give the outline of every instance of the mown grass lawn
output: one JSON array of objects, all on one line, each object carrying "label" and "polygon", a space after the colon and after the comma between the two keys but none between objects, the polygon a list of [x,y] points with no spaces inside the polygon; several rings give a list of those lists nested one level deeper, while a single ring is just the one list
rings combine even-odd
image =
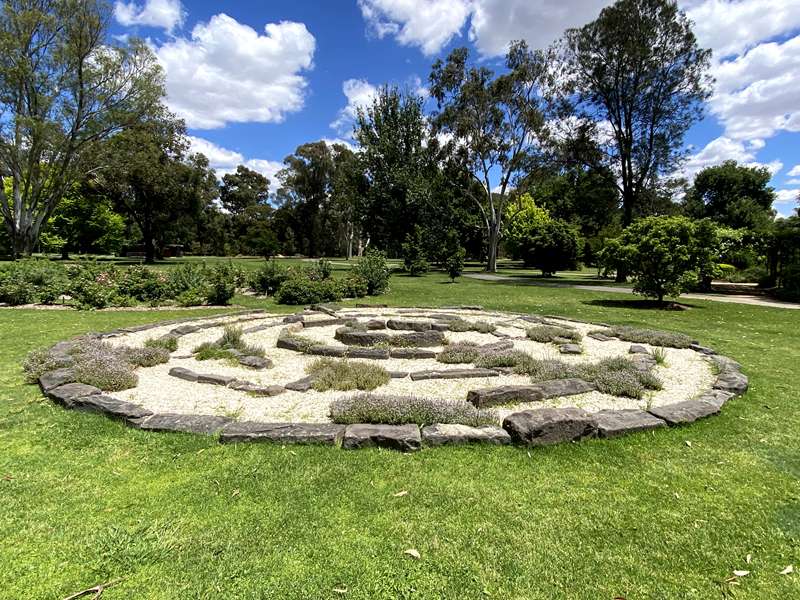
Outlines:
[{"label": "mown grass lawn", "polygon": [[[691,301],[692,310],[680,312],[642,310],[612,294],[466,280],[451,285],[439,274],[421,278],[393,277],[391,294],[376,301],[400,305],[481,304],[489,308],[557,314],[584,319],[684,331],[744,363],[752,391],[727,405],[722,415],[686,428],[528,451],[518,448],[444,448],[408,455],[378,450],[347,452],[329,448],[258,445],[222,446],[207,437],[139,432],[99,416],[66,411],[43,399],[37,388],[24,384],[19,364],[27,351],[82,332],[168,318],[170,313],[2,310],[0,321],[0,598],[60,598],[98,583],[122,578],[102,599],[127,598],[679,598],[800,598],[800,573],[779,575],[788,564],[800,571],[800,314],[787,310]],[[419,550],[419,561],[403,553],[409,547]],[[733,570],[751,572],[731,582]]]}]

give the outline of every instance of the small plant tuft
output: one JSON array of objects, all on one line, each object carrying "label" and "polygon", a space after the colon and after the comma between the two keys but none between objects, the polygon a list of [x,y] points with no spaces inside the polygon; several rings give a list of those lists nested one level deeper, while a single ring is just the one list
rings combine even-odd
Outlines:
[{"label": "small plant tuft", "polygon": [[544,343],[549,343],[553,342],[555,338],[563,338],[568,339],[574,342],[579,342],[582,336],[578,331],[554,325],[538,325],[527,329],[526,334],[528,338],[534,341]]},{"label": "small plant tuft", "polygon": [[151,348],[161,348],[170,352],[176,351],[178,347],[178,338],[175,336],[170,335],[157,338],[153,338],[149,339],[144,342],[144,347]]},{"label": "small plant tuft", "polygon": [[494,411],[478,409],[467,402],[453,401],[422,397],[410,397],[376,394],[357,394],[350,397],[336,400],[331,404],[330,415],[333,422],[343,424],[367,423],[384,424],[403,424],[414,423],[421,426],[439,423],[460,424],[476,427],[483,425],[496,425],[500,419]]},{"label": "small plant tuft", "polygon": [[317,391],[323,392],[330,390],[346,391],[351,390],[372,390],[389,382],[390,378],[389,373],[381,366],[365,362],[356,362],[345,360],[338,360],[330,358],[322,358],[314,361],[306,369],[307,374],[316,376],[312,387]]}]

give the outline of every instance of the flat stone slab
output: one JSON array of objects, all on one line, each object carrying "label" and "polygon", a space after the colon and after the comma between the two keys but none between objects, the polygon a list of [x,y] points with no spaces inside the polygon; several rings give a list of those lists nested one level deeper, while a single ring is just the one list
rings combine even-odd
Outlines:
[{"label": "flat stone slab", "polygon": [[47,396],[58,403],[70,407],[74,400],[82,397],[100,394],[103,391],[93,386],[81,383],[68,383],[50,389],[45,392]]},{"label": "flat stone slab", "polygon": [[401,379],[407,377],[408,377],[409,373],[404,371],[388,371],[390,377],[393,378]]},{"label": "flat stone slab", "polygon": [[388,349],[380,348],[358,347],[351,346],[347,348],[346,356],[350,358],[361,358],[379,360],[385,360],[389,358],[390,354]]},{"label": "flat stone slab", "polygon": [[386,329],[386,321],[382,320],[374,319],[370,319],[372,320],[367,321],[366,326],[368,330],[379,330]]},{"label": "flat stone slab", "polygon": [[39,377],[38,381],[41,388],[45,392],[62,385],[75,382],[75,371],[71,368],[62,368],[44,373]]},{"label": "flat stone slab", "polygon": [[582,354],[582,348],[577,344],[571,343],[566,344],[559,345],[559,351],[561,354],[574,355],[578,355]]},{"label": "flat stone slab", "polygon": [[155,431],[171,431],[206,434],[212,434],[220,431],[232,421],[228,418],[220,416],[162,413],[164,414],[154,414],[134,422],[136,427],[144,430]]},{"label": "flat stone slab", "polygon": [[525,445],[534,446],[550,445],[568,441],[574,441],[592,437],[596,434],[596,423],[592,415],[581,409],[575,408],[545,408],[536,410],[530,410],[514,413],[506,417],[503,421],[503,427],[510,435],[513,442]]},{"label": "flat stone slab", "polygon": [[614,340],[615,338],[609,336],[604,334],[595,332],[587,333],[587,337],[591,338],[597,341],[605,342]]},{"label": "flat stone slab", "polygon": [[716,389],[713,389],[696,399],[702,401],[707,402],[720,408],[730,399],[736,396],[735,393],[728,391]]},{"label": "flat stone slab", "polygon": [[307,353],[313,355],[332,357],[344,357],[348,351],[346,346],[319,345],[315,345],[308,349]]},{"label": "flat stone slab", "polygon": [[428,331],[432,329],[432,325],[430,321],[403,319],[389,319],[386,323],[386,328],[393,330],[408,330],[418,332]]},{"label": "flat stone slab", "polygon": [[435,379],[450,379],[471,378],[494,377],[500,376],[498,372],[492,369],[476,368],[470,368],[468,369],[457,369],[429,370],[414,372],[410,374],[412,380],[417,381]]},{"label": "flat stone slab", "polygon": [[479,408],[508,404],[539,401],[548,398],[574,395],[589,392],[596,389],[595,384],[575,378],[547,381],[529,385],[509,385],[468,391],[467,401]]},{"label": "flat stone slab", "polygon": [[652,355],[648,353],[649,354],[634,354],[630,356],[629,360],[633,363],[637,370],[642,372],[646,372],[654,368],[657,364],[656,359]]},{"label": "flat stone slab", "polygon": [[629,354],[650,354],[645,346],[638,344],[632,344],[628,349]]},{"label": "flat stone slab", "polygon": [[231,383],[237,379],[232,376],[219,375],[215,374],[197,374],[197,382],[201,383],[214,385],[227,386]]},{"label": "flat stone slab", "polygon": [[403,334],[398,334],[391,337],[392,342],[399,343],[404,346],[425,347],[442,346],[445,342],[445,335],[440,331],[428,330],[430,331],[414,332]]},{"label": "flat stone slab", "polygon": [[502,340],[495,342],[485,344],[479,347],[479,351],[483,353],[499,352],[508,350],[512,350],[514,347],[514,342],[511,340]]},{"label": "flat stone slab", "polygon": [[182,367],[174,367],[169,370],[168,374],[173,377],[181,379],[192,382],[196,382],[198,379],[198,374],[190,369]]},{"label": "flat stone slab", "polygon": [[307,392],[312,388],[315,378],[314,376],[307,376],[300,379],[289,383],[284,386],[287,390],[302,392]]},{"label": "flat stone slab", "polygon": [[181,336],[186,335],[200,331],[200,327],[196,325],[182,325],[170,331],[170,334],[177,336]]},{"label": "flat stone slab", "polygon": [[389,352],[391,358],[404,359],[436,359],[436,352],[430,350],[419,348],[392,348]]},{"label": "flat stone slab", "polygon": [[238,358],[238,362],[245,367],[258,370],[261,370],[273,367],[273,362],[268,358],[257,356],[243,356]]},{"label": "flat stone slab", "polygon": [[334,338],[345,345],[364,346],[373,346],[380,343],[388,343],[390,339],[390,335],[382,332],[368,331],[361,331],[347,327],[340,327],[335,331]]},{"label": "flat stone slab", "polygon": [[277,385],[270,385],[264,386],[251,382],[240,380],[235,380],[228,385],[230,389],[247,392],[257,396],[274,396],[285,392],[287,390],[283,386]]},{"label": "flat stone slab", "polygon": [[737,371],[730,370],[721,372],[713,384],[713,389],[727,391],[736,394],[741,394],[747,391],[749,384],[747,376]]},{"label": "flat stone slab", "polygon": [[279,336],[276,341],[276,347],[302,353],[306,348],[304,344],[300,341],[287,336]]},{"label": "flat stone slab", "polygon": [[711,348],[707,347],[701,345],[696,343],[692,343],[689,347],[696,352],[710,356],[716,354],[716,351]]},{"label": "flat stone slab", "polygon": [[152,411],[135,404],[100,394],[86,396],[74,399],[72,404],[72,408],[79,410],[102,413],[112,417],[120,418],[126,420],[140,419],[152,415]]},{"label": "flat stone slab", "polygon": [[701,418],[718,414],[720,411],[720,406],[712,403],[700,400],[690,400],[663,406],[653,407],[647,411],[653,415],[665,421],[670,425],[679,425],[691,423]]},{"label": "flat stone slab", "polygon": [[304,327],[305,329],[317,327],[324,327],[337,325],[341,325],[345,323],[345,319],[336,318],[327,319],[307,320],[303,321]]},{"label": "flat stone slab", "polygon": [[436,424],[423,427],[421,432],[423,445],[430,446],[455,445],[473,443],[485,443],[499,445],[511,444],[511,437],[504,429],[494,426],[473,427],[457,424]]},{"label": "flat stone slab", "polygon": [[666,426],[668,424],[664,420],[660,419],[645,411],[635,409],[625,410],[602,410],[597,412],[593,415],[597,424],[597,428],[598,436],[602,438],[610,438],[619,436],[634,432],[644,431]]},{"label": "flat stone slab", "polygon": [[342,447],[346,449],[353,449],[369,447],[381,447],[404,451],[415,451],[421,448],[421,436],[419,427],[415,424],[395,425],[367,424],[355,424],[346,426],[342,443]]},{"label": "flat stone slab", "polygon": [[340,443],[345,431],[345,426],[331,423],[272,423],[250,422],[235,422],[225,426],[220,435],[220,443],[259,442],[269,442],[299,444],[321,444],[334,445]]}]

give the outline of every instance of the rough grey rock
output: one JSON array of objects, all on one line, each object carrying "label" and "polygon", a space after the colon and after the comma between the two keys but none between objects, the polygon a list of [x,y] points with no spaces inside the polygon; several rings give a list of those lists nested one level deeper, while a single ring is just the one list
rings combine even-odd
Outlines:
[{"label": "rough grey rock", "polygon": [[354,306],[357,308],[388,308],[388,304],[372,304],[358,303]]},{"label": "rough grey rock", "polygon": [[482,353],[501,352],[501,351],[512,350],[514,347],[514,342],[511,340],[502,340],[496,342],[485,344],[479,347],[479,351]]},{"label": "rough grey rock", "polygon": [[338,307],[334,305],[315,304],[310,307],[311,310],[321,312],[333,317],[338,317],[337,311]]},{"label": "rough grey rock", "polygon": [[633,354],[629,359],[639,371],[646,372],[654,368],[657,364],[655,359],[652,355],[648,354]]},{"label": "rough grey rock", "polygon": [[742,369],[742,365],[736,361],[728,357],[721,355],[713,355],[709,357],[712,362],[718,367],[721,372],[730,371],[738,371]]},{"label": "rough grey rock", "polygon": [[495,331],[491,332],[490,333],[490,334],[497,338],[506,339],[511,337],[509,334],[501,332]]},{"label": "rough grey rock", "polygon": [[393,378],[401,379],[406,377],[410,374],[409,373],[404,371],[388,371],[390,377]]},{"label": "rough grey rock", "polygon": [[310,321],[304,321],[303,324],[305,329],[316,327],[324,327],[343,324],[345,321],[339,318],[333,318],[331,319],[322,319]]},{"label": "rough grey rock", "polygon": [[312,388],[315,377],[313,376],[307,376],[296,381],[286,384],[285,387],[288,390],[302,392],[307,392]]},{"label": "rough grey rock", "polygon": [[96,395],[102,393],[99,388],[89,385],[81,383],[68,383],[56,387],[46,391],[47,396],[56,402],[65,406],[70,407],[75,399],[87,396]]},{"label": "rough grey rock", "polygon": [[126,420],[140,419],[152,415],[152,411],[146,409],[136,404],[124,401],[111,397],[100,394],[85,396],[73,399],[72,408],[86,411],[103,413],[109,416],[119,418]]},{"label": "rough grey rock", "polygon": [[274,367],[270,359],[258,356],[242,356],[238,358],[238,362],[242,365],[246,367],[258,370],[261,370]]},{"label": "rough grey rock", "polygon": [[346,355],[350,358],[362,358],[378,360],[385,360],[390,357],[389,350],[384,348],[373,348],[352,346],[347,348]]},{"label": "rough grey rock", "polygon": [[236,377],[213,374],[201,374],[197,374],[197,382],[201,383],[214,385],[227,386],[234,381]]},{"label": "rough grey rock", "polygon": [[468,391],[467,401],[479,408],[494,406],[513,403],[532,402],[542,400],[546,398],[574,395],[595,390],[596,388],[592,383],[579,379],[561,379],[520,386],[509,385]]},{"label": "rough grey rock", "polygon": [[346,345],[365,346],[373,346],[380,343],[388,342],[390,338],[388,334],[380,332],[370,331],[361,331],[348,327],[339,327],[334,334],[335,339]]},{"label": "rough grey rock", "polygon": [[272,385],[264,386],[251,382],[237,379],[231,382],[228,386],[230,389],[247,392],[259,396],[274,396],[282,393],[286,391],[285,387],[278,385]]},{"label": "rough grey rock", "polygon": [[435,379],[450,379],[471,378],[494,377],[499,376],[498,372],[492,369],[476,368],[469,368],[467,369],[455,369],[429,370],[414,372],[410,374],[412,380],[417,381]]},{"label": "rough grey rock", "polygon": [[450,330],[450,326],[448,323],[434,322],[435,323],[431,323],[431,329],[437,331],[445,332]]},{"label": "rough grey rock", "polygon": [[75,371],[71,368],[62,368],[47,372],[41,375],[38,380],[41,388],[45,392],[61,385],[75,382]]},{"label": "rough grey rock", "polygon": [[305,347],[303,343],[290,337],[285,335],[282,335],[277,338],[276,343],[277,348],[285,349],[301,353],[305,351]]},{"label": "rough grey rock", "polygon": [[717,353],[712,349],[701,345],[696,343],[692,343],[689,348],[696,352],[704,354],[710,356]]},{"label": "rough grey rock", "polygon": [[590,414],[578,408],[545,408],[537,410],[529,410],[511,414],[503,420],[503,427],[510,435],[513,442],[533,446],[541,446],[582,439],[595,436],[596,430],[596,423]]},{"label": "rough grey rock", "polygon": [[227,425],[232,422],[230,418],[220,416],[164,413],[162,414],[154,414],[144,418],[130,421],[138,428],[151,431],[173,431],[194,433],[211,434],[221,431]]},{"label": "rough grey rock", "polygon": [[720,408],[730,399],[737,395],[733,392],[716,389],[713,389],[697,398],[697,400],[709,403]]},{"label": "rough grey rock", "polygon": [[195,382],[198,380],[198,374],[191,370],[187,368],[181,367],[174,367],[169,370],[168,374],[173,377],[174,377],[188,381]]},{"label": "rough grey rock", "polygon": [[574,342],[569,338],[568,338],[556,336],[552,338],[552,343],[559,345],[562,345],[571,344]]},{"label": "rough grey rock", "polygon": [[368,330],[381,330],[386,328],[386,321],[382,320],[373,319],[366,322],[366,326]]},{"label": "rough grey rock", "polygon": [[499,445],[511,444],[511,437],[504,429],[494,426],[471,427],[457,424],[436,424],[423,427],[421,434],[424,445],[429,446],[454,445],[472,443],[485,443]]},{"label": "rough grey rock", "polygon": [[436,357],[436,352],[430,350],[417,348],[392,348],[390,351],[391,358],[406,359],[432,359]]},{"label": "rough grey rock", "polygon": [[443,345],[445,341],[445,335],[440,331],[429,330],[427,331],[406,333],[392,336],[392,341],[397,342],[404,346],[423,347],[430,347]]},{"label": "rough grey rock", "polygon": [[638,344],[632,344],[629,348],[629,353],[632,354],[649,354],[647,348],[642,345]]},{"label": "rough grey rock", "polygon": [[304,320],[304,316],[301,314],[293,314],[287,316],[283,318],[283,323],[302,323]]},{"label": "rough grey rock", "polygon": [[418,332],[428,331],[431,330],[431,323],[427,321],[404,319],[389,319],[386,323],[387,328],[393,330],[408,330]]},{"label": "rough grey rock", "polygon": [[346,449],[354,449],[368,447],[383,447],[403,451],[415,451],[421,448],[421,437],[419,428],[416,424],[394,425],[368,424],[355,424],[346,426],[343,439],[342,447]]},{"label": "rough grey rock", "polygon": [[172,330],[170,333],[175,336],[181,336],[190,334],[199,331],[200,327],[193,325],[182,325]]},{"label": "rough grey rock", "polygon": [[259,442],[270,442],[296,444],[321,444],[334,445],[340,442],[344,434],[345,426],[331,423],[276,423],[248,422],[232,422],[221,431],[220,438],[220,443]]},{"label": "rough grey rock", "polygon": [[559,346],[559,351],[561,354],[576,355],[582,354],[581,346],[577,344],[571,343],[567,343],[569,344],[564,344]]},{"label": "rough grey rock", "polygon": [[608,438],[615,437],[629,433],[648,430],[666,426],[666,422],[662,419],[658,418],[647,412],[636,409],[624,410],[603,410],[593,414],[597,425],[598,436],[602,438]]},{"label": "rough grey rock", "polygon": [[741,394],[747,391],[748,387],[748,377],[740,372],[738,371],[728,370],[720,373],[713,385],[713,389],[727,391],[736,394]]},{"label": "rough grey rock", "polygon": [[307,352],[308,354],[321,356],[336,357],[343,357],[347,352],[347,346],[341,346],[319,345],[313,345]]},{"label": "rough grey rock", "polygon": [[598,341],[604,342],[613,340],[614,338],[601,333],[596,332],[592,332],[587,334],[587,336]]},{"label": "rough grey rock", "polygon": [[688,400],[681,402],[663,406],[653,407],[648,410],[651,414],[665,421],[671,425],[679,425],[693,422],[699,419],[720,413],[720,407],[715,404],[700,400]]}]

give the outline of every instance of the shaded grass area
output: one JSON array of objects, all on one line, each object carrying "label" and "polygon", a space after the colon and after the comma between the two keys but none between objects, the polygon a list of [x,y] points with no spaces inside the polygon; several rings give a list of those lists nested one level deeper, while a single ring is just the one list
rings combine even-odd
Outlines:
[{"label": "shaded grass area", "polygon": [[[727,406],[721,416],[684,428],[534,450],[488,447],[444,448],[407,455],[377,450],[347,452],[321,447],[217,444],[212,438],[135,431],[100,416],[66,411],[42,399],[36,387],[24,385],[19,363],[26,351],[78,333],[171,318],[171,313],[29,311],[0,310],[0,586],[0,598],[58,598],[109,579],[125,578],[102,596],[104,600],[123,598],[614,598],[792,598],[800,591],[798,575],[778,575],[787,564],[800,564],[800,418],[797,410],[800,327],[793,311],[695,301],[691,310],[676,312],[591,304],[606,298],[601,293],[464,280],[452,285],[438,285],[447,278],[439,274],[416,278],[394,277],[390,294],[373,301],[401,305],[482,304],[488,308],[562,315],[592,321],[685,332],[741,362],[751,379],[752,391]],[[727,580],[735,568],[752,571],[735,586]],[[402,552],[410,547],[421,552],[418,562]]]}]

